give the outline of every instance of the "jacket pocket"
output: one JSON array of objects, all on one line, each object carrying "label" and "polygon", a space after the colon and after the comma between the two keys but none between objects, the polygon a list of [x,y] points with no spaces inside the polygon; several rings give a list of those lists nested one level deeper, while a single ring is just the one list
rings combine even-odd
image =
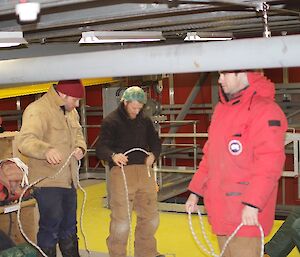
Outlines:
[{"label": "jacket pocket", "polygon": [[243,181],[241,182],[224,183],[224,184],[221,189],[224,197],[224,213],[226,213],[226,217],[225,220],[230,224],[240,224],[241,220],[242,210],[245,205],[242,202],[242,198],[244,193],[247,188],[248,183]]},{"label": "jacket pocket", "polygon": [[62,124],[60,124],[57,122],[51,124],[51,127],[48,133],[49,142],[55,146],[59,144],[66,144],[68,140],[69,136],[68,135],[68,129]]},{"label": "jacket pocket", "polygon": [[76,136],[78,129],[81,129],[81,127],[78,121],[74,120],[71,120],[70,123],[70,131],[71,129],[72,136]]}]

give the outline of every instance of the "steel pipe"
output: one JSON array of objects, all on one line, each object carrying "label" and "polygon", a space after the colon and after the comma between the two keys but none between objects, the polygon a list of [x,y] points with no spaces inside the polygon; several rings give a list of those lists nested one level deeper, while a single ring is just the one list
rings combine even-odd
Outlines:
[{"label": "steel pipe", "polygon": [[31,83],[49,81],[56,81],[62,79],[105,77],[114,77],[174,73],[201,72],[224,70],[263,68],[296,67],[300,66],[300,35],[293,35],[268,38],[260,38],[244,39],[221,42],[188,43],[173,45],[135,48],[131,49],[123,49],[51,56],[6,60],[0,61],[0,85],[6,85],[18,83]]}]

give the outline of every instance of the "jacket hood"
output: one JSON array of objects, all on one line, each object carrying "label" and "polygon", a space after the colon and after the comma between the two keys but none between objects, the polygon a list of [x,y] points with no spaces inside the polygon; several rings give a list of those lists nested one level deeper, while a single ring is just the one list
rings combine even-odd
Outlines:
[{"label": "jacket hood", "polygon": [[269,80],[269,79],[257,72],[248,72],[247,75],[250,87],[252,87],[256,94],[263,97],[269,98],[273,100],[275,99],[275,87],[274,83]]},{"label": "jacket hood", "polygon": [[229,102],[228,103],[236,102],[236,100],[241,100],[251,98],[254,94],[263,97],[268,98],[274,100],[275,98],[275,87],[274,83],[260,73],[258,72],[247,72],[247,76],[249,84],[249,86],[243,90],[236,94],[236,96],[232,99],[228,101],[226,100],[226,96],[223,92],[221,86],[219,90],[220,101],[223,103]]}]

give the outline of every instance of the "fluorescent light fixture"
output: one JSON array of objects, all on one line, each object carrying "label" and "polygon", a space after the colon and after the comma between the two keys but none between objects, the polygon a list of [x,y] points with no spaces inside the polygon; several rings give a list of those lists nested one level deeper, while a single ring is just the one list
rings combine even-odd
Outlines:
[{"label": "fluorescent light fixture", "polygon": [[22,3],[20,0],[20,3],[16,4],[15,9],[16,15],[19,16],[20,21],[25,22],[31,22],[37,20],[38,15],[40,11],[40,3],[34,2],[27,2],[23,0]]},{"label": "fluorescent light fixture", "polygon": [[23,32],[6,32],[0,31],[0,47],[10,47],[17,46],[21,44],[28,44],[28,43],[23,37]]},{"label": "fluorescent light fixture", "polygon": [[80,41],[79,42],[80,44],[99,43],[104,43],[125,42],[145,42],[156,41],[165,40],[165,39],[160,31],[90,31],[86,32],[82,32],[82,37]]},{"label": "fluorescent light fixture", "polygon": [[187,34],[184,40],[185,41],[217,41],[232,40],[233,38],[233,34],[231,33],[213,32],[187,32]]}]

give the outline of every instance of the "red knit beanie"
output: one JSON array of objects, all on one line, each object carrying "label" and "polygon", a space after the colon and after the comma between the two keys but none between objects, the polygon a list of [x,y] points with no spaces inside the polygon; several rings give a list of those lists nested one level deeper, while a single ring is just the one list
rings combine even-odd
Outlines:
[{"label": "red knit beanie", "polygon": [[80,80],[60,80],[57,85],[56,90],[66,95],[71,96],[77,98],[83,98],[84,96],[84,91],[85,93],[84,87],[81,82]]}]

